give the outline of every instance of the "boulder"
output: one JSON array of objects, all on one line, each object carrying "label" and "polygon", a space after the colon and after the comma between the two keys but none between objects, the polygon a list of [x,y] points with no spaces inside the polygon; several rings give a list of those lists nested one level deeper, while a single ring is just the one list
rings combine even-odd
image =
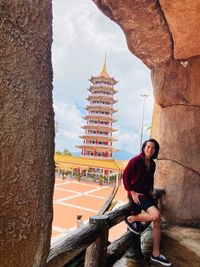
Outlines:
[{"label": "boulder", "polygon": [[166,20],[170,31],[172,35],[174,46],[174,59],[183,59],[190,58],[194,56],[200,55],[200,45],[199,47],[200,39],[199,31],[200,27],[200,2],[197,0],[189,1],[177,0],[173,1],[169,0],[159,0],[160,4]]},{"label": "boulder", "polygon": [[200,175],[200,160],[199,156],[200,144],[200,135],[199,131],[200,119],[200,89],[199,91],[200,77],[199,73],[200,65],[200,37],[199,33],[200,23],[200,2],[197,0],[190,2],[179,0],[172,1],[168,0],[156,0],[152,1],[142,0],[129,0],[125,1],[115,0],[92,0],[102,12],[119,25],[125,34],[128,46],[131,52],[139,58],[151,69],[152,81],[155,99],[155,107],[153,117],[151,136],[157,138],[160,143],[161,149],[158,162],[156,185],[166,188],[166,193],[164,201],[164,213],[166,220],[175,223],[184,223],[197,225],[200,220],[199,210],[196,206],[200,199],[196,191],[199,187]]},{"label": "boulder", "polygon": [[169,60],[172,54],[172,42],[170,33],[162,11],[158,2],[159,1],[133,0],[120,1],[112,0],[93,0],[102,12],[119,25],[123,31],[126,37],[128,47],[131,52],[138,57],[150,68],[161,65]]},{"label": "boulder", "polygon": [[163,211],[164,217],[168,223],[200,227],[200,209],[198,204],[200,200],[199,192],[200,184],[199,174],[182,165],[175,161],[170,159],[164,160],[158,160],[157,167],[156,186],[160,187],[164,187],[167,193],[163,197]]}]

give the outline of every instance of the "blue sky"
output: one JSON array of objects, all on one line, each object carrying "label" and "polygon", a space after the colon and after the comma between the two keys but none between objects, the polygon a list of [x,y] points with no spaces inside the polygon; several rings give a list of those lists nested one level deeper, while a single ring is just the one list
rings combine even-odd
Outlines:
[{"label": "blue sky", "polygon": [[[92,76],[98,75],[102,69],[104,61],[105,53],[107,53],[107,68],[109,75],[119,82],[114,88],[119,92],[114,96],[119,102],[114,105],[118,112],[113,115],[118,120],[113,126],[119,130],[114,134],[118,141],[114,145],[115,148],[126,150],[134,154],[139,152],[141,129],[143,99],[140,95],[146,93],[150,96],[146,99],[144,125],[150,124],[152,115],[153,105],[153,92],[150,77],[150,71],[142,62],[129,52],[123,32],[118,25],[102,14],[91,0],[53,0],[53,35],[52,58],[54,76],[53,81],[53,99],[54,103],[55,119],[58,123],[58,131],[56,135],[56,150],[62,151],[66,148],[73,152],[79,152],[80,150],[74,146],[82,143],[82,139],[78,137],[84,133],[81,127],[86,123],[82,117],[87,113],[84,108],[87,104],[86,97],[90,94],[87,89],[90,85],[89,79]],[[148,138],[149,132],[144,130],[144,139]]]}]

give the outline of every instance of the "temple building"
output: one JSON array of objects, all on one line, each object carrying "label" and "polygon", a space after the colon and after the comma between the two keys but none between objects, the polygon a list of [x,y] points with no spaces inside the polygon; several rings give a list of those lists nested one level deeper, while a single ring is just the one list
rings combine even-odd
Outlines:
[{"label": "temple building", "polygon": [[76,147],[81,148],[81,156],[86,157],[98,159],[102,159],[113,160],[113,152],[117,151],[117,149],[113,148],[113,142],[117,141],[117,139],[113,138],[113,132],[117,131],[117,129],[113,128],[113,123],[117,121],[113,117],[113,113],[118,112],[113,106],[118,101],[114,99],[113,95],[118,92],[114,89],[114,85],[118,82],[108,74],[106,66],[106,57],[101,73],[97,76],[92,76],[90,80],[91,84],[90,88],[88,90],[90,94],[87,99],[89,103],[86,107],[87,115],[83,117],[86,120],[87,124],[81,127],[86,131],[82,136],[79,137],[83,139],[83,144]]}]

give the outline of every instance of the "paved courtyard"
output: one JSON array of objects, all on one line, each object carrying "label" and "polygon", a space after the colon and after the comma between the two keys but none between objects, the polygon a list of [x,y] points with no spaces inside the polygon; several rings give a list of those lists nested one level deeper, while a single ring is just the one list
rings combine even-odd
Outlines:
[{"label": "paved courtyard", "polygon": [[[56,180],[54,192],[54,215],[52,231],[52,243],[61,238],[67,235],[70,235],[73,231],[77,229],[77,219],[76,221],[77,214],[82,214],[82,217],[84,224],[88,223],[89,217],[95,215],[103,205],[113,190],[113,185],[99,185],[98,183],[83,181],[79,181],[72,179],[67,179],[63,180],[57,177]],[[110,230],[109,236],[109,240],[112,241],[122,235],[126,230],[126,226],[123,222],[118,225]],[[123,187],[121,185],[115,198],[117,201],[117,205],[127,202],[126,193]]]}]

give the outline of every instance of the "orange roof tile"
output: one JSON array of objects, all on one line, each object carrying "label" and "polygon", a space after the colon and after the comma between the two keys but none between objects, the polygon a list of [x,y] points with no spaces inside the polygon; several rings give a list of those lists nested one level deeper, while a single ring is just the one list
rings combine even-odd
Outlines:
[{"label": "orange roof tile", "polygon": [[69,165],[70,167],[70,168],[74,166],[85,167],[97,168],[108,169],[114,170],[121,171],[124,169],[124,165],[123,164],[118,162],[119,161],[111,160],[93,159],[81,157],[73,156],[67,156],[55,154],[55,157],[54,157],[56,164],[56,166],[61,167],[62,165],[64,169],[67,169]]}]

